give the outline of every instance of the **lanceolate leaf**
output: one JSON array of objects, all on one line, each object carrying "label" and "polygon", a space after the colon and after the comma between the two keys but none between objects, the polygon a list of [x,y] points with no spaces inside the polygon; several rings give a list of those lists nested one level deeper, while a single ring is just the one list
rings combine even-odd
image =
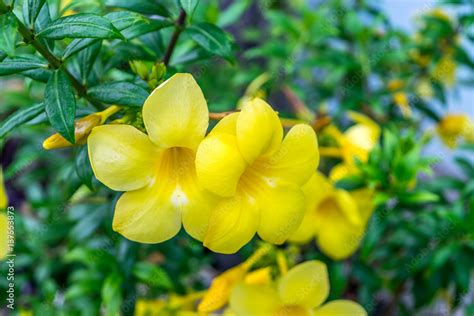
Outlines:
[{"label": "lanceolate leaf", "polygon": [[68,45],[63,53],[62,57],[64,60],[72,56],[82,50],[100,41],[100,39],[86,38],[84,39],[75,39]]},{"label": "lanceolate leaf", "polygon": [[123,35],[127,39],[131,39],[146,33],[151,32],[170,26],[174,25],[170,19],[149,19],[142,15],[137,13],[125,11],[114,12],[108,13],[105,17],[109,19],[112,23]]},{"label": "lanceolate leaf", "polygon": [[15,112],[2,122],[0,126],[0,138],[2,138],[15,128],[29,121],[37,116],[43,112],[45,107],[43,103],[40,103],[24,109],[20,109]]},{"label": "lanceolate leaf", "polygon": [[24,1],[24,5],[23,7],[25,23],[30,26],[30,27],[34,25],[35,21],[39,14],[42,8],[46,1],[47,0],[26,0],[28,1]]},{"label": "lanceolate leaf", "polygon": [[47,69],[48,65],[46,61],[40,57],[32,55],[23,55],[25,56],[20,56],[8,58],[4,59],[0,64],[0,76],[4,75],[8,75],[32,69],[42,68]]},{"label": "lanceolate leaf", "polygon": [[76,109],[75,98],[69,80],[63,72],[57,69],[51,76],[46,86],[45,93],[45,108],[50,122],[54,129],[67,140],[72,143],[74,143],[74,129],[75,107]]},{"label": "lanceolate leaf", "polygon": [[79,53],[78,57],[78,61],[79,63],[81,76],[83,80],[83,82],[86,82],[89,74],[93,66],[97,56],[99,53],[102,45],[101,41],[99,41],[88,47],[84,50]]},{"label": "lanceolate leaf", "polygon": [[126,9],[144,14],[152,15],[154,14],[162,16],[169,17],[170,14],[166,7],[161,4],[156,0],[136,0],[130,1],[132,0],[106,0],[106,5],[108,6],[121,8]]},{"label": "lanceolate leaf", "polygon": [[92,38],[115,39],[123,38],[119,31],[115,28],[109,20],[104,17],[89,13],[83,13],[59,18],[48,25],[48,26],[36,35],[39,37],[56,39],[71,38]]},{"label": "lanceolate leaf", "polygon": [[185,30],[195,42],[206,50],[214,54],[221,56],[230,61],[234,60],[232,50],[233,44],[229,36],[223,31],[219,28],[214,25],[207,23],[200,23],[191,26]]},{"label": "lanceolate leaf", "polygon": [[128,106],[142,106],[145,100],[148,96],[148,92],[146,90],[139,86],[129,82],[116,82],[112,83],[103,84],[90,88],[88,91],[88,95],[99,101],[110,104],[114,104]]},{"label": "lanceolate leaf", "polygon": [[17,34],[16,29],[16,22],[10,13],[6,13],[8,14],[0,15],[0,49],[4,51],[8,56],[13,56],[15,52],[15,42]]}]

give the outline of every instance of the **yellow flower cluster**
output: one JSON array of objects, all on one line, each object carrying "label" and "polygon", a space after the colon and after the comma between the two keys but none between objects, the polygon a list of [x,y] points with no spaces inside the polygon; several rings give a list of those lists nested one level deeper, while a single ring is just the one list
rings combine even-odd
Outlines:
[{"label": "yellow flower cluster", "polygon": [[130,125],[105,125],[94,127],[88,139],[89,156],[94,173],[98,180],[113,190],[125,191],[116,204],[112,228],[131,240],[146,243],[162,242],[175,236],[183,225],[188,234],[203,242],[205,246],[216,252],[232,253],[240,249],[257,233],[263,239],[271,243],[280,244],[287,240],[298,228],[305,214],[306,201],[302,188],[317,168],[319,161],[317,139],[314,131],[309,125],[303,124],[296,125],[284,136],[283,128],[276,112],[264,101],[258,98],[246,101],[241,111],[225,116],[206,137],[209,121],[207,103],[200,88],[190,74],[176,74],[156,88],[144,103],[142,115],[147,134]]}]

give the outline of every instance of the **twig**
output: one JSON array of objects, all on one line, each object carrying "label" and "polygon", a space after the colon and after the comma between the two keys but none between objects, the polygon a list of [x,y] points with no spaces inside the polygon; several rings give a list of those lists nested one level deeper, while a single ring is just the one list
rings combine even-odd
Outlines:
[{"label": "twig", "polygon": [[178,39],[183,29],[183,27],[185,23],[186,16],[186,12],[183,10],[181,10],[180,14],[176,22],[175,28],[170,41],[166,50],[165,54],[163,58],[163,62],[165,66],[168,66],[170,59],[176,45]]}]

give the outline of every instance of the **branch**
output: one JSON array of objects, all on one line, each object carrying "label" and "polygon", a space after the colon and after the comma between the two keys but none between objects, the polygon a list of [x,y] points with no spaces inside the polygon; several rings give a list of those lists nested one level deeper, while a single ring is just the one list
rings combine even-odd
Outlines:
[{"label": "branch", "polygon": [[19,32],[22,36],[26,44],[30,44],[47,60],[52,69],[61,69],[67,76],[80,97],[83,97],[91,103],[95,108],[100,110],[103,108],[101,104],[88,96],[86,87],[79,82],[63,65],[63,61],[59,59],[50,52],[42,43],[38,41],[33,33],[20,21],[16,15],[12,13],[17,23]]},{"label": "branch", "polygon": [[176,45],[178,39],[183,29],[183,27],[185,23],[186,16],[186,12],[183,10],[181,10],[180,14],[176,23],[172,36],[165,53],[163,60],[164,66],[168,66],[170,59]]}]

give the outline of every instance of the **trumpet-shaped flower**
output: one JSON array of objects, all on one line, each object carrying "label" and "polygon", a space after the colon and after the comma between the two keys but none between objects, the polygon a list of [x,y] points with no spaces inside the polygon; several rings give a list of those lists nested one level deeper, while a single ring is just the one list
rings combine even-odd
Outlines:
[{"label": "trumpet-shaped flower", "polygon": [[336,181],[348,175],[357,173],[357,168],[355,164],[355,158],[363,162],[367,161],[370,152],[377,143],[381,133],[380,127],[372,120],[366,116],[356,112],[349,112],[349,116],[356,124],[350,127],[342,134],[335,126],[329,126],[326,131],[335,139],[338,144],[338,148],[321,148],[320,150],[322,155],[328,154],[334,156],[341,157],[343,161],[342,163],[335,166],[332,170],[330,176],[332,180]]},{"label": "trumpet-shaped flower", "polygon": [[183,224],[186,231],[194,238],[202,240],[207,229],[209,214],[215,198],[203,189],[197,181],[194,162],[196,148],[205,135],[208,125],[208,109],[203,93],[190,74],[176,74],[156,88],[147,99],[143,107],[143,119],[148,135],[129,125],[106,125],[95,127],[88,139],[89,156],[94,173],[98,180],[115,191],[126,191],[116,203],[112,228],[131,240],[146,243],[155,243],[164,241],[176,235]]},{"label": "trumpet-shaped flower", "polygon": [[371,215],[373,208],[371,191],[367,189],[362,189],[349,192],[339,189],[334,188],[324,176],[316,172],[313,176],[303,188],[307,201],[307,210],[305,216],[301,225],[295,233],[291,236],[290,240],[299,243],[306,243],[314,237],[316,238],[316,242],[321,251],[333,259],[338,260],[346,258],[355,252],[364,234],[366,224]]},{"label": "trumpet-shaped flower", "polygon": [[471,120],[467,115],[457,114],[448,114],[438,123],[437,127],[437,131],[442,141],[450,148],[455,148],[460,139],[463,138],[468,142],[474,142],[474,124]]},{"label": "trumpet-shaped flower", "polygon": [[275,244],[281,244],[297,229],[304,215],[305,201],[301,187],[309,178],[318,165],[319,157],[317,141],[315,133],[309,125],[301,124],[294,126],[283,139],[283,129],[276,112],[263,100],[257,98],[244,104],[241,112],[229,115],[220,121],[213,130],[199,146],[196,157],[196,168],[198,179],[204,187],[222,198],[212,212],[209,223],[209,227],[204,240],[204,245],[214,251],[224,253],[234,253],[249,241],[257,232],[262,239]]},{"label": "trumpet-shaped flower", "polygon": [[266,285],[255,285],[242,283],[235,286],[231,293],[230,302],[230,309],[237,316],[277,316],[281,315],[294,316],[303,316],[308,315],[319,316],[340,315],[363,316],[368,315],[363,307],[354,302],[346,300],[336,300],[322,305],[328,296],[330,287],[326,264],[315,260],[302,263],[294,267],[277,282],[276,286]]}]

